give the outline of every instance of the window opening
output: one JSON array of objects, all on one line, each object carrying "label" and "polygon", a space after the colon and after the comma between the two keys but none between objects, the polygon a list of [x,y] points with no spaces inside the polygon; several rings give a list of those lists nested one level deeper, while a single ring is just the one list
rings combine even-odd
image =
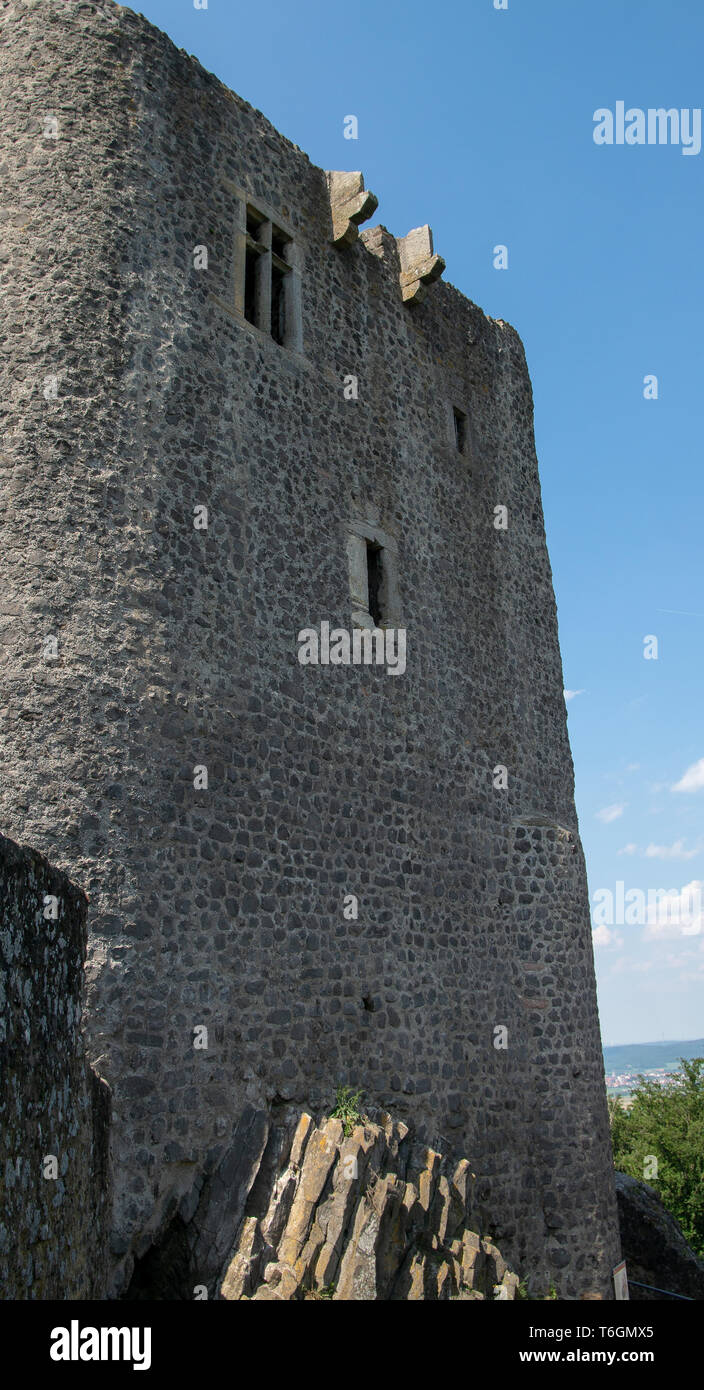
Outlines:
[{"label": "window opening", "polygon": [[291,242],[290,237],[251,204],[246,205],[246,215],[243,310],[245,319],[263,332],[268,333],[280,346],[295,341],[295,307],[291,294],[291,277],[292,273]]},{"label": "window opening", "polygon": [[369,605],[368,611],[375,625],[379,627],[382,616],[380,601],[381,586],[383,578],[382,557],[382,548],[367,541],[367,566]]},{"label": "window opening", "polygon": [[467,418],[465,414],[456,408],[453,408],[453,413],[455,432],[455,438],[458,451],[464,452],[466,440],[466,428]]},{"label": "window opening", "polygon": [[246,249],[245,272],[244,315],[247,321],[255,325],[257,320],[256,309],[257,266],[259,257],[254,249],[247,245]]},{"label": "window opening", "polygon": [[276,264],[272,262],[271,299],[271,336],[280,345],[285,344],[286,326],[286,310],[285,273]]}]

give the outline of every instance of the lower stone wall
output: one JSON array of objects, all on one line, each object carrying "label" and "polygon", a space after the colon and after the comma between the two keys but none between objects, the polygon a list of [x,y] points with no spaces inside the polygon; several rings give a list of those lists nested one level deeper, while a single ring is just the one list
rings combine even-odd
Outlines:
[{"label": "lower stone wall", "polygon": [[80,1032],[86,935],[86,896],[40,855],[0,836],[0,1215],[0,1296],[1,1300],[98,1299],[105,1294],[110,1208],[109,1126],[111,1097],[107,1086],[87,1064]]}]

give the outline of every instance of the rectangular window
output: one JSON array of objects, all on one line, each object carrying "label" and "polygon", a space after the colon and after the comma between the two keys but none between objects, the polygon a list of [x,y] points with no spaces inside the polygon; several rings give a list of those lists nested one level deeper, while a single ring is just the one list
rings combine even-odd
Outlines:
[{"label": "rectangular window", "polygon": [[351,520],[346,527],[346,544],[349,578],[349,591],[353,625],[357,627],[371,628],[402,626],[398,571],[398,542],[393,536],[382,530],[375,517],[376,509],[370,505],[365,520]]},{"label": "rectangular window", "polygon": [[280,346],[299,354],[303,352],[301,277],[300,272],[302,249],[289,226],[280,221],[276,209],[259,200],[253,202],[249,192],[223,177],[222,183],[233,225],[231,271],[223,294],[213,294],[216,301],[237,319]]},{"label": "rectangular window", "polygon": [[243,314],[246,320],[282,346],[299,346],[300,335],[297,324],[298,297],[295,291],[292,258],[293,244],[289,235],[280,228],[260,209],[247,202],[244,259],[244,281],[242,299]]}]

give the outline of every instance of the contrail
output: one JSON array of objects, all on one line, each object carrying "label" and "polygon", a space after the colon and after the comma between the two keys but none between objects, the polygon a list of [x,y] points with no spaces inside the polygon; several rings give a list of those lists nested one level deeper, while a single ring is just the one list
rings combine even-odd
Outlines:
[{"label": "contrail", "polygon": [[704,613],[698,613],[685,610],[656,609],[657,612],[665,613],[678,614],[688,616],[693,616],[701,618],[704,618]]}]

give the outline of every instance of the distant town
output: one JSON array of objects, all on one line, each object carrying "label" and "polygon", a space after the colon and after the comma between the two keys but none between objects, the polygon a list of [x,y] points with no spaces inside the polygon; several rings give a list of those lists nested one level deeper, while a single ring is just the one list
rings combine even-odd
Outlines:
[{"label": "distant town", "polygon": [[636,1087],[641,1079],[651,1081],[661,1085],[667,1084],[677,1077],[677,1072],[668,1071],[664,1068],[657,1068],[644,1071],[632,1071],[607,1073],[605,1078],[607,1093],[614,1095],[629,1095]]}]

